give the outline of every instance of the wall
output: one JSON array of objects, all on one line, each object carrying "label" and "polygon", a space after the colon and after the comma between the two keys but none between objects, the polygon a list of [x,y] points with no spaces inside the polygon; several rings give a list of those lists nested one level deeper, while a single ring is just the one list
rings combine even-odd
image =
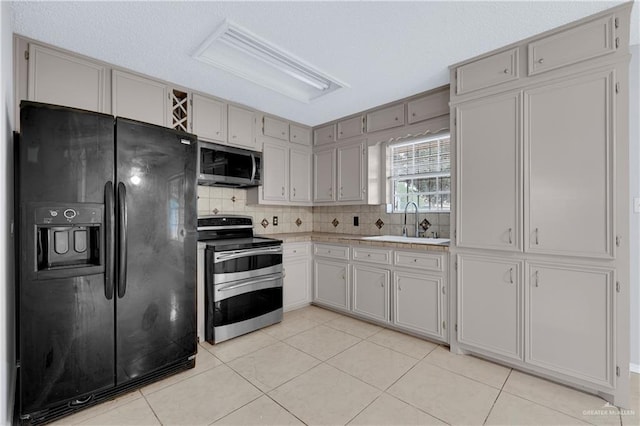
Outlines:
[{"label": "wall", "polygon": [[639,128],[640,112],[640,44],[629,46],[632,54],[629,77],[630,88],[630,130],[629,135],[630,183],[631,210],[630,217],[630,263],[631,267],[630,276],[631,285],[630,292],[631,303],[630,312],[630,356],[631,370],[640,373],[640,213],[633,213],[633,197],[640,197],[640,132]]},{"label": "wall", "polygon": [[[295,232],[311,232],[313,228],[313,211],[312,207],[246,205],[246,190],[202,186],[198,186],[198,216],[215,214],[216,213],[248,215],[253,217],[254,223],[254,232],[258,234],[288,233]],[[273,216],[278,216],[278,226],[273,225]],[[266,227],[260,223],[266,219]],[[300,218],[299,225],[295,222]]]},{"label": "wall", "polygon": [[14,248],[11,233],[11,222],[13,214],[13,168],[12,131],[14,127],[13,90],[13,74],[12,33],[13,22],[11,4],[3,1],[0,5],[0,61],[1,65],[0,74],[0,424],[12,424],[15,374],[14,331],[14,289],[13,256]]}]

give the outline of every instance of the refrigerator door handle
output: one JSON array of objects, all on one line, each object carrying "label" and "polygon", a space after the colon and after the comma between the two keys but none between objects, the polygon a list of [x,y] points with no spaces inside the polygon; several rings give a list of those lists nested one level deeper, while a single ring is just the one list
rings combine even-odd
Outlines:
[{"label": "refrigerator door handle", "polygon": [[118,225],[119,229],[118,242],[119,248],[118,277],[118,298],[124,297],[126,291],[127,277],[127,216],[126,193],[126,187],[121,181],[118,185],[117,196],[118,194]]},{"label": "refrigerator door handle", "polygon": [[114,227],[115,221],[114,191],[112,182],[108,181],[105,185],[105,295],[108,300],[112,300],[114,289],[115,261],[115,231]]}]

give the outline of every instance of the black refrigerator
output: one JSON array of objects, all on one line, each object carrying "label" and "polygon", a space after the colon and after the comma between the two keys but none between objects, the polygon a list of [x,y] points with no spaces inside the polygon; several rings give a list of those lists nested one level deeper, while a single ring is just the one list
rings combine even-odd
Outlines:
[{"label": "black refrigerator", "polygon": [[196,168],[197,143],[196,136],[153,125],[103,114],[52,105],[23,101],[20,110],[21,134],[17,137],[16,184],[18,230],[17,265],[19,269],[17,297],[18,334],[18,403],[20,420],[24,423],[47,421],[194,365],[196,349]]}]

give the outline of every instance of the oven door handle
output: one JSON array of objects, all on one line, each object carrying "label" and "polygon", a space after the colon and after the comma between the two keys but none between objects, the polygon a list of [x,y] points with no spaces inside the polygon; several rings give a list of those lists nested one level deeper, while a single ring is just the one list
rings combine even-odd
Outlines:
[{"label": "oven door handle", "polygon": [[217,289],[217,291],[221,292],[228,291],[243,287],[257,284],[265,282],[272,281],[283,278],[283,274],[279,272],[278,274],[274,274],[266,276],[262,278],[256,279],[251,279],[251,280],[238,283],[231,284]]},{"label": "oven door handle", "polygon": [[267,248],[259,248],[253,249],[232,251],[216,253],[214,257],[214,263],[219,263],[224,261],[231,260],[237,258],[246,257],[255,255],[270,254],[282,254],[282,246]]}]

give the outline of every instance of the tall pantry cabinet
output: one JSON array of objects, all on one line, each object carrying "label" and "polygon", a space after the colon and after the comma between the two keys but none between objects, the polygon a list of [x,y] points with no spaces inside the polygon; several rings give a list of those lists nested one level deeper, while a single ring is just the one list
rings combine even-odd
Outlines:
[{"label": "tall pantry cabinet", "polygon": [[626,4],[473,59],[451,66],[452,139],[455,143],[455,186],[457,190],[452,220],[455,225],[453,252],[457,307],[456,336],[451,340],[453,351],[479,354],[599,394],[616,405],[627,406],[629,402],[629,277],[628,212],[628,84],[630,4]]}]

